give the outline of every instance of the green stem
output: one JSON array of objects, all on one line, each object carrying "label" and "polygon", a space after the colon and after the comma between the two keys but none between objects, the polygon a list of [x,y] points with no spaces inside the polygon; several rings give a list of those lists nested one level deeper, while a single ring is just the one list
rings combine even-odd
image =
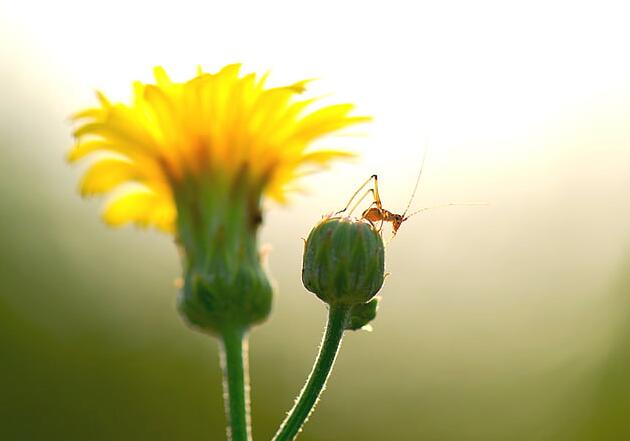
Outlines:
[{"label": "green stem", "polygon": [[350,310],[348,305],[331,305],[329,309],[328,322],[317,359],[305,386],[302,390],[295,405],[283,422],[272,441],[289,441],[294,440],[311,413],[324,389],[338,353]]},{"label": "green stem", "polygon": [[240,328],[228,328],[223,330],[221,337],[221,363],[223,374],[223,384],[226,416],[228,421],[227,432],[227,439],[233,441],[251,441],[250,418],[249,386],[247,332]]}]

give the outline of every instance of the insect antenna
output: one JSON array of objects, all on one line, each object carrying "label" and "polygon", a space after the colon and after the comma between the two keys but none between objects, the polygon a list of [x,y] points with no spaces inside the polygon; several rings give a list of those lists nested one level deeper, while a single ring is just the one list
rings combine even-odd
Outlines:
[{"label": "insect antenna", "polygon": [[444,204],[428,207],[422,208],[410,214],[403,218],[403,220],[406,220],[413,216],[422,212],[434,209],[455,206],[486,206],[490,204],[482,202],[477,203],[473,202],[471,203],[452,203]]},{"label": "insect antenna", "polygon": [[428,147],[427,146],[424,150],[423,156],[421,162],[420,169],[418,173],[414,188],[408,203],[402,215],[403,219],[405,216],[409,209],[412,203],[418,188],[424,165],[428,149]]}]

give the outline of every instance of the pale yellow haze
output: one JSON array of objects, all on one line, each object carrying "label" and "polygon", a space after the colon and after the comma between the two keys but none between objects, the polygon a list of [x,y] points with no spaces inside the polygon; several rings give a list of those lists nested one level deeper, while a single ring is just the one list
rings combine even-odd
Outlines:
[{"label": "pale yellow haze", "polygon": [[[103,90],[111,100],[128,101],[131,80],[151,81],[152,67],[161,64],[176,82],[193,77],[198,64],[211,73],[229,63],[243,62],[244,72],[270,72],[269,85],[285,85],[310,77],[309,96],[323,96],[322,103],[354,103],[356,114],[373,116],[373,122],[350,129],[352,135],[326,140],[326,148],[345,148],[362,153],[357,163],[337,165],[302,182],[311,194],[290,196],[289,208],[270,204],[262,238],[274,246],[269,262],[281,288],[269,333],[289,322],[290,311],[315,311],[299,282],[301,242],[321,214],[342,208],[353,191],[372,173],[379,173],[384,208],[400,213],[408,201],[424,150],[428,146],[424,172],[412,209],[450,202],[486,202],[487,206],[447,208],[424,213],[406,221],[388,248],[387,265],[392,274],[385,284],[383,305],[370,351],[384,351],[383,358],[395,355],[390,333],[404,332],[406,344],[422,347],[422,370],[406,362],[396,376],[416,375],[429,382],[445,369],[465,365],[472,379],[475,372],[495,378],[520,370],[542,371],[568,359],[578,367],[587,353],[599,355],[596,334],[605,330],[593,311],[615,311],[610,298],[630,254],[630,16],[626,2],[491,1],[371,2],[345,1],[290,2],[184,1],[163,3],[152,1],[68,2],[4,1],[0,7],[0,50],[4,91],[18,103],[2,112],[22,113],[34,131],[45,126],[59,134],[46,145],[33,143],[28,154],[51,165],[62,195],[74,207],[80,206],[72,189],[81,171],[63,165],[63,156],[72,144],[68,114],[94,104],[94,89]],[[87,207],[73,222],[98,223],[95,207]],[[319,331],[320,317],[306,324]]]}]

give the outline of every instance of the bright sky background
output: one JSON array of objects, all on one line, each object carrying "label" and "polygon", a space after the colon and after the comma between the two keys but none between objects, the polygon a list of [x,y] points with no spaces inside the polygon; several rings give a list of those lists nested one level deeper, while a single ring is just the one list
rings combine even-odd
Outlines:
[{"label": "bright sky background", "polygon": [[492,1],[386,2],[332,1],[305,2],[293,1],[116,1],[99,2],[58,0],[53,1],[0,1],[0,52],[3,81],[30,90],[42,99],[59,100],[70,110],[90,102],[92,90],[97,87],[116,97],[126,98],[131,79],[150,79],[152,65],[163,64],[175,79],[187,79],[199,63],[211,71],[230,62],[243,62],[249,70],[272,70],[272,79],[281,82],[307,77],[322,78],[314,87],[318,93],[333,93],[335,98],[356,102],[360,112],[372,114],[377,118],[361,148],[368,146],[368,161],[383,165],[383,161],[398,162],[398,156],[416,157],[427,141],[435,148],[474,149],[473,155],[484,155],[483,149],[498,150],[513,133],[538,130],[549,120],[559,121],[630,85],[630,59],[627,55],[630,32],[626,2],[593,1]]},{"label": "bright sky background", "polygon": [[[57,0],[53,2],[0,0],[0,61],[4,97],[0,102],[0,111],[22,114],[27,122],[36,108],[61,134],[69,133],[67,115],[94,102],[93,91],[97,88],[114,98],[127,99],[132,79],[151,80],[151,67],[162,64],[174,79],[185,80],[192,76],[198,63],[211,72],[231,62],[244,62],[244,70],[272,71],[271,82],[283,83],[305,78],[319,78],[313,85],[314,93],[357,104],[357,113],[375,116],[374,122],[360,129],[361,136],[334,140],[331,146],[346,145],[363,153],[361,165],[338,168],[338,173],[318,176],[311,186],[321,199],[311,205],[305,201],[297,208],[311,216],[341,205],[357,185],[373,172],[379,173],[386,207],[397,212],[407,203],[425,146],[430,147],[421,192],[414,206],[448,202],[486,201],[498,206],[571,186],[577,194],[596,187],[610,195],[621,189],[622,182],[609,183],[622,173],[630,139],[627,102],[630,95],[629,16],[626,2],[584,1],[441,1],[437,2],[281,1],[113,1],[101,2]],[[602,198],[592,195],[584,200],[587,216],[608,211],[616,205],[594,206]],[[53,143],[33,146],[56,158],[67,146]],[[322,184],[342,185],[338,191],[318,191]],[[621,219],[616,229],[625,228]]]},{"label": "bright sky background", "polygon": [[[314,93],[357,104],[357,113],[373,115],[374,122],[361,128],[361,136],[337,139],[328,146],[347,146],[363,153],[361,164],[337,168],[337,173],[318,176],[310,184],[319,200],[299,202],[295,209],[311,218],[340,206],[365,177],[376,171],[381,177],[381,192],[387,209],[400,212],[408,200],[426,144],[429,150],[422,187],[413,208],[439,203],[485,201],[505,211],[506,204],[528,206],[527,198],[568,191],[586,213],[566,211],[563,221],[572,223],[575,215],[588,218],[619,209],[618,204],[588,193],[595,187],[612,198],[626,183],[617,178],[627,171],[630,108],[629,12],[626,2],[586,1],[441,1],[437,2],[293,1],[112,1],[100,2],[58,0],[53,2],[0,0],[0,74],[3,86],[0,113],[22,114],[21,122],[54,125],[62,139],[49,145],[33,144],[33,150],[47,152],[36,156],[48,162],[70,146],[67,115],[94,102],[93,90],[97,88],[114,98],[128,99],[132,79],[151,80],[151,67],[162,64],[175,80],[189,79],[199,64],[211,72],[231,62],[244,62],[244,70],[263,71],[271,69],[271,81],[279,84],[305,78],[319,78],[312,86]],[[626,230],[625,217],[609,218],[618,232]],[[332,184],[337,191],[322,191],[320,187]],[[67,178],[67,168],[58,169]]]}]

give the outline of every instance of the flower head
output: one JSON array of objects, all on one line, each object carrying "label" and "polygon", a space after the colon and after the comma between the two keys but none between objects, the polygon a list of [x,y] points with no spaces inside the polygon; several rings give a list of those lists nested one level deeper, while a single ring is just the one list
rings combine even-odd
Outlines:
[{"label": "flower head", "polygon": [[304,286],[322,300],[330,305],[335,303],[351,305],[365,304],[373,298],[384,284],[384,245],[380,232],[368,221],[361,219],[326,216],[311,231],[306,239],[303,258],[302,279]]},{"label": "flower head", "polygon": [[309,145],[316,139],[355,123],[366,121],[365,117],[349,116],[353,106],[349,104],[332,105],[309,112],[313,99],[294,99],[305,90],[306,80],[283,87],[269,88],[265,86],[266,76],[258,77],[254,74],[239,76],[240,65],[228,65],[214,75],[200,71],[197,76],[183,83],[173,82],[161,67],[154,69],[156,84],[134,83],[132,104],[112,103],[102,94],[98,94],[100,105],[77,113],[72,118],[79,123],[75,133],[78,142],[68,155],[71,162],[96,153],[102,153],[86,172],[81,182],[80,191],[86,196],[114,193],[104,211],[105,222],[115,226],[132,222],[142,226],[152,226],[175,233],[178,213],[177,193],[201,182],[227,184],[245,176],[251,186],[280,201],[284,200],[287,185],[309,169],[323,167],[332,159],[349,155],[344,152],[333,150],[308,150]]},{"label": "flower head", "polygon": [[267,318],[271,307],[272,289],[263,267],[257,247],[257,230],[262,221],[261,200],[264,194],[283,202],[286,187],[301,174],[324,166],[332,159],[350,155],[337,150],[309,150],[310,143],[323,136],[368,118],[349,115],[354,106],[348,104],[332,105],[309,112],[313,100],[295,99],[305,88],[305,81],[282,87],[266,88],[265,77],[259,78],[254,74],[239,76],[240,65],[229,65],[215,74],[199,72],[195,78],[183,83],[172,82],[161,67],[155,69],[156,84],[135,83],[132,104],[112,103],[99,93],[100,106],[77,113],[73,118],[80,124],[75,132],[78,142],[68,156],[71,162],[93,154],[97,158],[82,178],[81,191],[85,196],[113,193],[104,213],[105,222],[114,226],[130,223],[154,227],[173,233],[182,250],[184,281],[179,307],[188,322],[208,332],[219,333],[234,327],[244,329]]},{"label": "flower head", "polygon": [[312,229],[304,243],[302,274],[302,280],[305,287],[328,305],[330,309],[341,306],[350,309],[344,325],[346,330],[372,329],[370,324],[376,317],[380,299],[376,294],[381,288],[385,279],[384,264],[384,244],[380,232],[372,223],[363,218],[341,217],[330,214],[323,217],[321,221]]}]

